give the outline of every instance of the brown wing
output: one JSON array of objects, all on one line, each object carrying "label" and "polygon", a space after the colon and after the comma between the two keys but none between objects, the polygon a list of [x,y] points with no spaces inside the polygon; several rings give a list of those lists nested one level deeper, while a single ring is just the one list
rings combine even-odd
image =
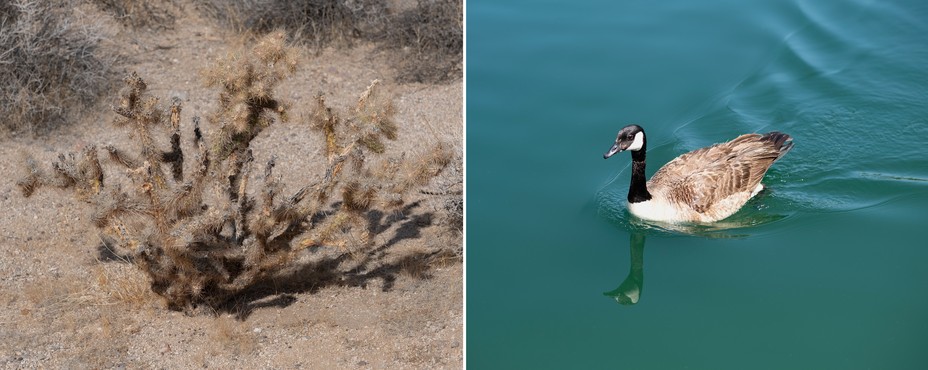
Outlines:
[{"label": "brown wing", "polygon": [[715,203],[734,194],[752,191],[761,180],[769,167],[781,154],[780,149],[769,140],[762,140],[762,136],[757,134],[742,135],[731,141],[696,150],[682,155],[670,162],[655,173],[648,185],[655,192],[662,192],[670,201],[688,205],[697,212],[704,213]]}]

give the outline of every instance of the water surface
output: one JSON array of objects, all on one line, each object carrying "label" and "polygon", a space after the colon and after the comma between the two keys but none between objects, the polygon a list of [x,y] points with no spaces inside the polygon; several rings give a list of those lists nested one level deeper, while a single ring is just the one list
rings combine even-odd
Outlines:
[{"label": "water surface", "polygon": [[[928,182],[928,3],[921,1],[720,1],[482,1],[468,1],[468,57],[467,362],[472,368],[895,368],[928,369]],[[730,219],[710,227],[677,227],[643,224],[628,215],[625,204],[631,161],[626,153],[602,160],[618,129],[629,123],[640,123],[648,132],[648,176],[676,155],[748,132],[782,131],[793,135],[796,147],[766,174],[766,190]]]}]

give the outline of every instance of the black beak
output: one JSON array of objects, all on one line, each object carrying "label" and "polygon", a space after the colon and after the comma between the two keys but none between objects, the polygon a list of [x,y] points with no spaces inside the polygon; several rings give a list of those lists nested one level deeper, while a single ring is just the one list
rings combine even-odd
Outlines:
[{"label": "black beak", "polygon": [[619,143],[615,143],[610,149],[610,150],[606,152],[603,156],[604,159],[607,159],[613,155],[622,151],[619,147]]}]

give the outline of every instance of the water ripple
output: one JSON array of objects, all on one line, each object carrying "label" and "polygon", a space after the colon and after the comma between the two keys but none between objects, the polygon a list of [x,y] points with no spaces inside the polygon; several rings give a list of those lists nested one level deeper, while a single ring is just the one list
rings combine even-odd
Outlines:
[{"label": "water ripple", "polygon": [[[869,17],[884,17],[901,12],[898,8],[879,4],[855,2],[843,3],[839,13],[829,3],[797,3],[802,26],[788,31],[781,27],[795,27],[795,23],[771,21],[772,33],[786,35],[768,62],[710,103],[674,131],[683,149],[689,150],[727,139],[744,132],[785,131],[794,137],[796,145],[791,153],[772,167],[765,180],[780,203],[807,213],[854,211],[884,203],[915,192],[924,191],[928,173],[922,144],[928,140],[928,110],[923,103],[928,94],[923,85],[924,74],[919,63],[892,57],[898,46],[886,41],[888,35],[910,26],[911,17],[900,18],[901,26],[883,23],[867,23]],[[928,60],[928,46],[912,45],[914,49],[923,48]]]}]

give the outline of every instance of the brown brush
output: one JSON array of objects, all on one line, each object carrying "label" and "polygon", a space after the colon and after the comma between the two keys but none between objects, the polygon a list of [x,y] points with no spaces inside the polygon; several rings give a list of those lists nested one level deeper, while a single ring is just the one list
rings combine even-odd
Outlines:
[{"label": "brown brush", "polygon": [[[217,128],[209,139],[203,136],[197,116],[192,118],[192,143],[196,150],[192,167],[184,169],[182,106],[176,98],[166,110],[147,91],[146,83],[134,73],[128,77],[113,108],[117,117],[113,124],[129,131],[135,146],[127,151],[105,145],[109,165],[123,167],[129,186],[105,182],[95,146],[88,146],[79,154],[60,155],[48,175],[32,161],[27,161],[27,174],[18,184],[26,197],[45,184],[75,190],[75,196],[92,204],[91,221],[114,246],[124,252],[148,275],[152,291],[162,297],[169,308],[190,311],[199,306],[220,307],[238,294],[290,266],[303,248],[314,246],[336,246],[350,251],[351,244],[367,245],[373,241],[369,213],[382,201],[381,192],[400,196],[437,175],[450,161],[443,145],[407,165],[403,156],[384,165],[376,154],[387,151],[386,141],[398,139],[391,101],[381,92],[376,81],[362,94],[355,109],[342,122],[319,95],[308,125],[322,132],[326,149],[325,170],[318,181],[303,185],[288,197],[281,197],[280,177],[273,174],[277,159],[273,156],[264,166],[263,181],[256,181],[251,143],[268,124],[285,119],[287,105],[274,97],[274,89],[296,66],[296,52],[284,44],[282,34],[270,34],[246,54],[223,61],[206,73],[209,85],[219,89],[220,105],[208,118]],[[165,177],[160,164],[171,166],[171,177]],[[329,199],[333,197],[340,198],[334,207]]]}]

